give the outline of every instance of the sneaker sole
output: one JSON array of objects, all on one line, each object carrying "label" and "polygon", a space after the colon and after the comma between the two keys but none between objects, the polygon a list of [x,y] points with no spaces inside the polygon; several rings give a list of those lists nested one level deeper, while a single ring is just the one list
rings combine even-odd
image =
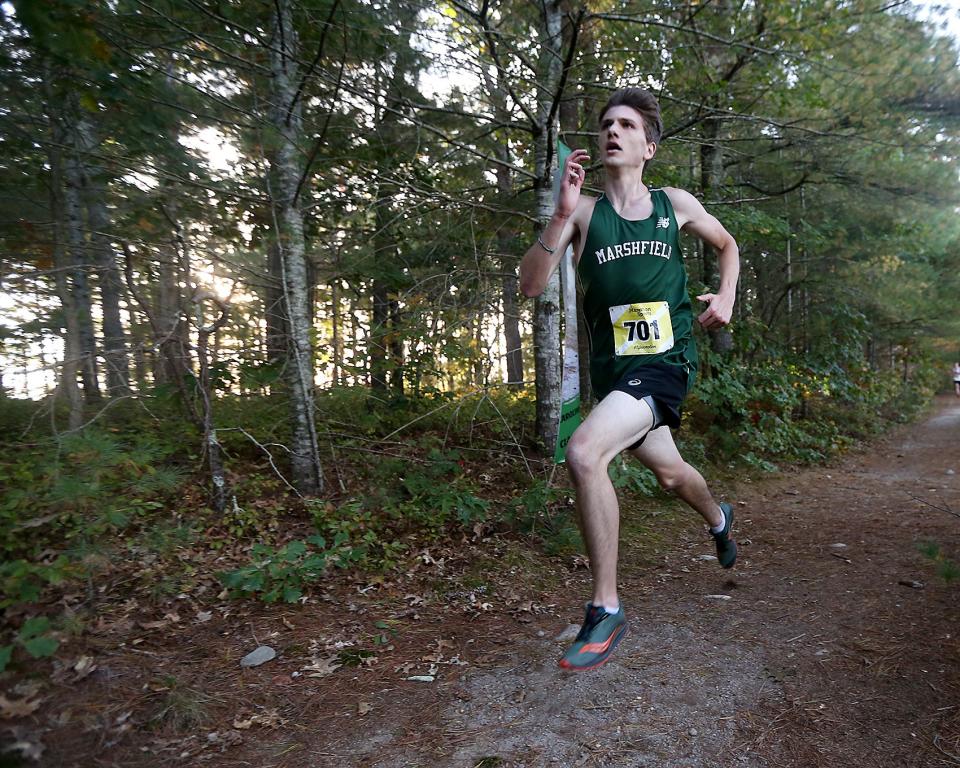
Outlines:
[{"label": "sneaker sole", "polygon": [[619,643],[626,634],[628,629],[628,624],[623,624],[616,632],[609,647],[603,656],[597,661],[590,665],[584,666],[575,665],[563,658],[558,662],[559,666],[566,671],[573,673],[589,671],[600,667],[607,662]]}]

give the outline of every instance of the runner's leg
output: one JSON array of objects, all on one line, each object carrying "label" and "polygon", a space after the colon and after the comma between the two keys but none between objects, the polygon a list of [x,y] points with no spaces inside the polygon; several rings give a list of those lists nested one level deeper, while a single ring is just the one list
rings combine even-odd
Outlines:
[{"label": "runner's leg", "polygon": [[664,490],[673,491],[692,508],[701,514],[711,528],[723,524],[723,519],[717,503],[713,498],[702,475],[693,467],[685,462],[679,453],[669,427],[661,427],[648,434],[642,445],[630,452],[654,473]]},{"label": "runner's leg", "polygon": [[619,521],[619,508],[615,490],[607,473],[607,468],[613,457],[647,433],[653,423],[653,414],[646,403],[620,391],[613,391],[599,403],[574,433],[566,449],[566,461],[577,492],[577,508],[594,580],[593,605],[618,606],[617,585],[617,572]]}]

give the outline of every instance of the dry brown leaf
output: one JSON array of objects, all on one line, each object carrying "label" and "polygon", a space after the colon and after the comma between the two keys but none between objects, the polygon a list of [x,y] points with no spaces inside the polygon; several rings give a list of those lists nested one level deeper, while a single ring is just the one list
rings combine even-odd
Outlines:
[{"label": "dry brown leaf", "polygon": [[233,728],[239,730],[246,730],[255,725],[262,727],[276,727],[284,724],[288,721],[280,717],[276,709],[270,709],[262,713],[258,713],[253,715],[247,719],[242,719],[238,716],[234,718]]},{"label": "dry brown leaf", "polygon": [[32,698],[38,695],[44,686],[43,682],[36,680],[25,680],[15,685],[12,690],[16,694],[22,698]]},{"label": "dry brown leaf", "polygon": [[358,715],[362,716],[365,715],[372,710],[372,706],[368,703],[364,702],[358,702]]},{"label": "dry brown leaf", "polygon": [[162,629],[169,625],[170,622],[167,620],[157,620],[159,621],[145,622],[138,622],[138,624],[142,629],[147,630]]},{"label": "dry brown leaf", "polygon": [[302,671],[307,673],[307,677],[324,677],[334,673],[342,664],[335,655],[327,657],[320,657],[312,659],[308,665],[302,668]]},{"label": "dry brown leaf", "polygon": [[35,699],[31,701],[27,697],[15,700],[8,700],[5,695],[0,695],[0,717],[7,719],[22,717],[32,714],[42,704],[42,699]]},{"label": "dry brown leaf", "polygon": [[73,669],[76,674],[74,681],[75,682],[79,681],[85,678],[98,668],[92,656],[81,656],[73,666]]}]

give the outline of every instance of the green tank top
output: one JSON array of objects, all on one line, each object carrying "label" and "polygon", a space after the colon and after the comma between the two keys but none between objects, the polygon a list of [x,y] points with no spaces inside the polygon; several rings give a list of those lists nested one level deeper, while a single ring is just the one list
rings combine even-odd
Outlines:
[{"label": "green tank top", "polygon": [[698,362],[692,331],[693,317],[691,304],[687,291],[687,277],[679,241],[679,228],[671,202],[664,190],[650,189],[654,209],[648,219],[633,221],[621,218],[604,195],[599,198],[593,211],[577,271],[584,294],[584,310],[591,347],[591,382],[598,398],[604,398],[620,378],[643,365],[660,362],[683,367],[688,376],[688,389],[693,383]]}]

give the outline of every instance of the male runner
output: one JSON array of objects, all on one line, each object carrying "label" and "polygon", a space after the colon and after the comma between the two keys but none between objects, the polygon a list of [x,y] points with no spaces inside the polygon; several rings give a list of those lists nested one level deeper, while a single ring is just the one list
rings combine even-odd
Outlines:
[{"label": "male runner", "polygon": [[617,592],[619,509],[615,491],[607,473],[608,463],[626,449],[654,472],[662,488],[673,491],[704,517],[715,540],[718,559],[723,568],[733,567],[738,549],[731,535],[733,511],[729,504],[716,504],[701,474],[681,458],[669,430],[680,425],[680,405],[696,373],[698,360],[692,335],[693,315],[679,241],[679,230],[686,229],[717,249],[720,278],[719,291],[696,297],[708,305],[696,320],[707,330],[730,322],[739,272],[739,251],[733,236],[690,194],[677,188],[649,189],[642,180],[644,166],[654,156],[663,131],[658,102],[650,92],[635,87],[615,91],[600,114],[599,148],[605,171],[604,192],[598,199],[580,194],[589,153],[576,149],[565,161],[555,213],[536,243],[528,249],[520,266],[520,287],[525,296],[539,296],[569,243],[573,243],[578,277],[584,289],[584,310],[591,343],[591,382],[599,402],[567,443],[566,460],[576,489],[577,505],[594,581],[593,595],[578,637],[559,664],[572,672],[591,669],[604,664],[628,628]]}]

